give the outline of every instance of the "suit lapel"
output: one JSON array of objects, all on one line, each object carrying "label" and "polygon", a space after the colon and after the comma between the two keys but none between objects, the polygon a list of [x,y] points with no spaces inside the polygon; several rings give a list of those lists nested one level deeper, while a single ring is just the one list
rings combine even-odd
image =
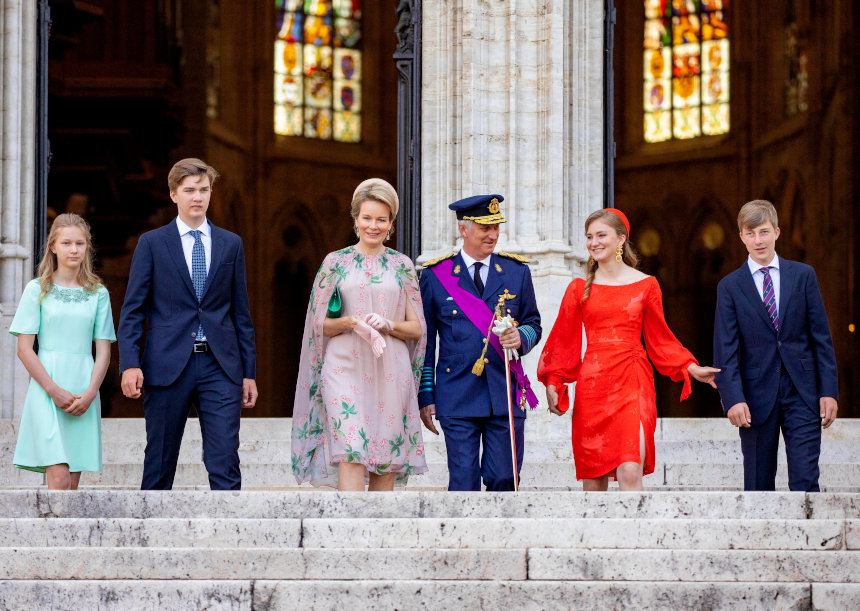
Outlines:
[{"label": "suit lapel", "polygon": [[478,294],[478,292],[473,280],[469,274],[469,270],[458,251],[453,260],[452,275],[459,277],[458,286],[472,294],[482,299],[482,296]]},{"label": "suit lapel", "polygon": [[502,260],[498,255],[493,254],[490,260],[490,267],[485,290],[486,302],[488,299],[491,305],[491,309],[495,308],[498,300],[498,295],[502,293],[504,289],[505,275],[501,264]]},{"label": "suit lapel", "polygon": [[223,258],[224,252],[224,237],[221,230],[213,225],[211,221],[209,221],[211,236],[211,248],[209,269],[201,298],[201,302],[205,298],[214,276]]},{"label": "suit lapel", "polygon": [[786,313],[787,315],[789,302],[796,282],[796,274],[791,262],[780,258],[779,281],[780,279],[780,295],[778,309],[779,325],[783,329]]},{"label": "suit lapel", "polygon": [[167,225],[164,239],[170,258],[176,266],[178,274],[183,280],[188,289],[196,300],[196,296],[182,246],[181,240],[178,227],[175,221]]},{"label": "suit lapel", "polygon": [[748,265],[745,260],[743,265],[737,271],[741,292],[750,303],[752,307],[767,325],[772,332],[776,333],[769,315],[759,294]]}]

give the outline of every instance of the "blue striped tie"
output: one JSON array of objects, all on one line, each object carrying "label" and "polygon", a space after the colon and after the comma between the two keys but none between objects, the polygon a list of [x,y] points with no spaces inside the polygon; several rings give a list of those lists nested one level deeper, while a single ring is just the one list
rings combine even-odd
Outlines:
[{"label": "blue striped tie", "polygon": [[772,279],[769,273],[770,266],[766,267],[762,267],[761,270],[763,274],[763,296],[762,298],[773,325],[776,330],[779,326],[779,318]]},{"label": "blue striped tie", "polygon": [[[205,252],[201,237],[202,233],[200,230],[190,230],[189,233],[193,236],[195,240],[192,251],[192,283],[199,303],[202,297],[206,279],[206,271]],[[200,322],[196,336],[197,341],[202,340],[204,336],[202,326]]]}]

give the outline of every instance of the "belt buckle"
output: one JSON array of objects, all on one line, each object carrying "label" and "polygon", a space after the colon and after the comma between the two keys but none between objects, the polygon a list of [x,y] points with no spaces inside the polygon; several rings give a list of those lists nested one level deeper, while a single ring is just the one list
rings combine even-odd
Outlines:
[{"label": "belt buckle", "polygon": [[204,353],[208,352],[208,346],[206,342],[195,342],[193,345],[193,353]]}]

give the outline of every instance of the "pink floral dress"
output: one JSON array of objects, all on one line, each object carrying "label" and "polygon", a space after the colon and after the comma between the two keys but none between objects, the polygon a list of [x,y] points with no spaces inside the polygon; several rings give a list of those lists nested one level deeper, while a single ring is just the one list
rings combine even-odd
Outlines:
[{"label": "pink floral dress", "polygon": [[[310,481],[315,485],[337,485],[337,464],[344,462],[363,464],[369,472],[380,474],[395,473],[401,485],[409,475],[426,472],[426,466],[417,398],[417,386],[422,366],[426,337],[426,328],[415,269],[408,257],[390,249],[379,255],[364,255],[350,247],[327,255],[315,279],[306,318],[293,418],[292,445],[292,471],[299,483]],[[348,332],[329,338],[323,337],[322,328],[330,298],[336,285],[342,295],[343,316],[355,315],[362,319],[369,313],[377,313],[393,321],[405,321],[408,302],[421,322],[422,336],[418,342],[405,342],[391,335],[384,335],[386,346],[381,356],[376,358],[369,344],[356,333]]]}]

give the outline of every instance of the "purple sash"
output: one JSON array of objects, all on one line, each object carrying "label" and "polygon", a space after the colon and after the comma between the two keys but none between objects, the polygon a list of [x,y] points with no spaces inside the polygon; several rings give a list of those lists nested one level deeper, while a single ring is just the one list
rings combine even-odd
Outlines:
[{"label": "purple sash", "polygon": [[[452,275],[453,259],[447,259],[428,269],[436,276],[445,289],[461,309],[467,318],[472,322],[482,335],[489,329],[495,313],[481,299],[467,291],[458,285],[458,278]],[[538,400],[531,388],[529,379],[524,372],[520,360],[510,359],[510,368],[514,375],[516,382],[516,404],[521,405],[524,396],[531,409],[535,409],[538,404]],[[498,336],[490,332],[490,343],[504,362],[504,354]]]}]

